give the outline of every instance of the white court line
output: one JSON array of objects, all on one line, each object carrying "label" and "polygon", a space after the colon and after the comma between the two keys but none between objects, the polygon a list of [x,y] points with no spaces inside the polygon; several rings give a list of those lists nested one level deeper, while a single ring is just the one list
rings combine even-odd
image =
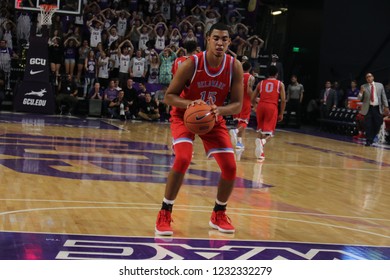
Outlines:
[{"label": "white court line", "polygon": [[335,243],[323,243],[303,241],[299,241],[277,240],[279,239],[271,240],[248,239],[244,239],[236,238],[226,233],[226,239],[217,239],[201,237],[181,237],[183,236],[176,237],[172,236],[166,237],[158,235],[153,235],[145,236],[147,235],[137,236],[131,236],[115,235],[103,234],[81,233],[56,232],[47,232],[43,231],[39,232],[33,231],[4,230],[0,230],[0,233],[6,232],[9,233],[19,233],[34,234],[65,235],[70,236],[74,235],[83,236],[90,236],[97,237],[95,236],[104,237],[108,237],[115,238],[113,237],[124,238],[152,238],[163,239],[188,240],[226,240],[235,242],[236,241],[261,242],[284,243],[310,244],[317,245],[319,244],[324,245],[352,246],[363,246],[383,248],[390,248],[390,246],[380,245],[355,244]]},{"label": "white court line", "polygon": [[[364,230],[349,227],[330,224],[325,223],[308,221],[298,219],[282,218],[284,217],[267,216],[252,214],[239,213],[238,215],[256,217],[260,218],[275,219],[289,221],[305,223],[311,224],[328,227],[343,229],[361,233],[363,233],[385,238],[390,239],[390,236]],[[11,211],[4,212],[0,213],[0,217],[1,216],[12,214],[16,214],[28,212],[47,211],[69,210],[69,209],[73,210],[78,209],[134,209],[151,210],[156,211],[156,208],[142,207],[96,207],[90,206],[92,207],[69,207],[47,208],[38,208],[26,209]],[[210,211],[191,209],[191,211],[200,212],[205,212],[209,213]],[[188,209],[178,209],[178,207],[175,207],[175,211],[188,211]]]},{"label": "white court line", "polygon": [[[328,214],[316,213],[306,212],[290,211],[272,210],[268,210],[248,208],[241,208],[229,207],[228,210],[257,212],[274,213],[291,214],[324,217],[344,218],[355,219],[360,219],[376,221],[390,221],[390,219],[376,218],[365,217],[353,216],[348,216]],[[14,201],[37,202],[41,202],[64,203],[74,203],[97,204],[113,204],[128,205],[151,206],[156,206],[157,208],[161,206],[161,204],[149,203],[124,202],[114,202],[92,201],[58,200],[32,199],[5,199],[1,198],[0,201]],[[184,210],[189,210],[196,209],[193,211],[197,211],[196,208],[203,209],[210,209],[213,207],[209,206],[185,205],[175,204],[175,208],[187,208]],[[7,212],[0,212],[0,215],[4,215],[2,214]],[[56,207],[52,209],[57,209]],[[19,211],[18,209],[14,211]]]}]

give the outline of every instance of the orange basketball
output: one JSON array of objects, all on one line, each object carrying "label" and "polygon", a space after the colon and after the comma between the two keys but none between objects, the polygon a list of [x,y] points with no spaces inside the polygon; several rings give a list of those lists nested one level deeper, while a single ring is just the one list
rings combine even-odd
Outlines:
[{"label": "orange basketball", "polygon": [[215,123],[215,115],[211,113],[211,107],[206,104],[195,104],[194,106],[190,106],[185,112],[184,117],[184,123],[188,130],[195,134],[201,135],[207,133],[214,127]]}]

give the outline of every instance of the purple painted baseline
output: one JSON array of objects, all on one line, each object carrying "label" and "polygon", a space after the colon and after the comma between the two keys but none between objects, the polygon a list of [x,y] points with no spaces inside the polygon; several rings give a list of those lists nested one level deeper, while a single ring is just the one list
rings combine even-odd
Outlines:
[{"label": "purple painted baseline", "polygon": [[154,259],[167,260],[174,259],[197,260],[233,260],[237,259],[260,260],[286,259],[293,260],[331,260],[335,259],[348,260],[366,259],[371,260],[390,260],[390,247],[321,244],[289,242],[259,241],[208,239],[197,239],[134,237],[99,236],[85,235],[76,235],[41,233],[0,232],[0,260],[43,260],[66,259],[107,259],[130,260],[140,259],[145,260]]}]

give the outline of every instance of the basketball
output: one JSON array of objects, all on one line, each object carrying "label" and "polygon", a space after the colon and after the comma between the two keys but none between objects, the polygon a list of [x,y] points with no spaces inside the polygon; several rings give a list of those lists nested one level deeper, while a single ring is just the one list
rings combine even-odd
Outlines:
[{"label": "basketball", "polygon": [[211,107],[206,104],[195,104],[194,106],[190,106],[185,112],[184,117],[184,123],[188,130],[195,134],[201,135],[207,133],[214,127],[215,123],[215,115],[211,113]]}]

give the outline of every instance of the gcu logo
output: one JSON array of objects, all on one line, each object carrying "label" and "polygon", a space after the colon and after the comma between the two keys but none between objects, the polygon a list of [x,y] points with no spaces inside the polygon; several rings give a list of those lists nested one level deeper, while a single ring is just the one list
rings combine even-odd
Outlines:
[{"label": "gcu logo", "polygon": [[38,58],[31,58],[30,60],[30,64],[33,65],[44,65],[42,66],[46,65],[46,59]]}]

